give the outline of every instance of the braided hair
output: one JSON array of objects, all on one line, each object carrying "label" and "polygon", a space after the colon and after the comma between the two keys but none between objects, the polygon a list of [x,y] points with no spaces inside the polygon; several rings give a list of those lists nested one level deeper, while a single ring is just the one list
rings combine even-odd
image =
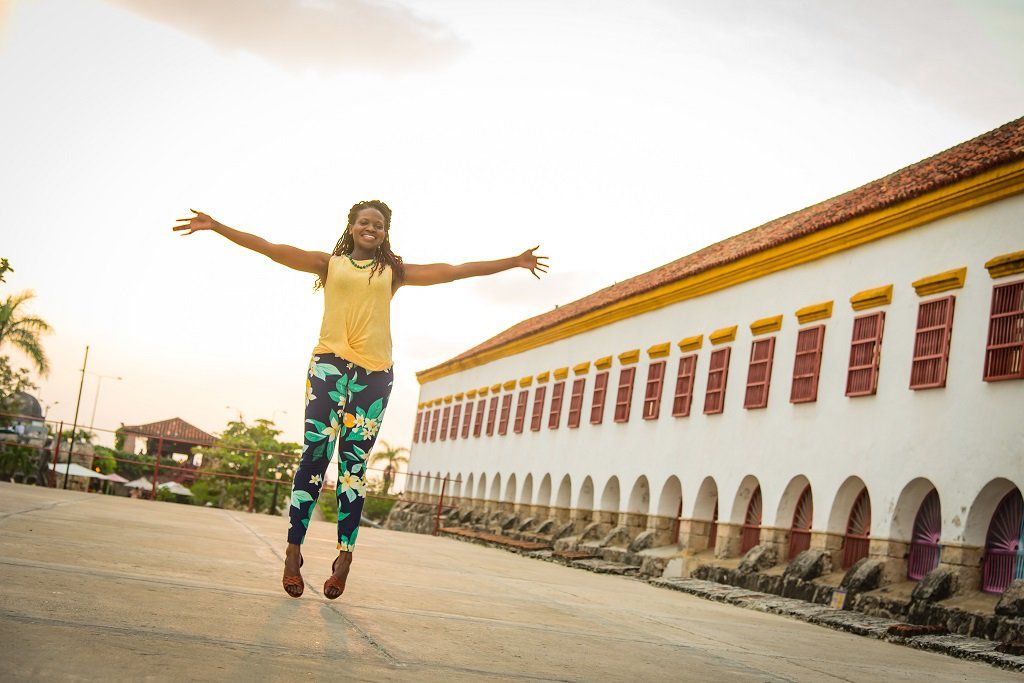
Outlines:
[{"label": "braided hair", "polygon": [[[392,251],[389,238],[392,211],[384,202],[375,199],[356,203],[352,206],[348,214],[346,230],[337,242],[332,254],[334,256],[351,254],[354,249],[354,240],[348,228],[354,225],[361,210],[369,208],[376,209],[384,216],[385,237],[374,253],[374,258],[369,277],[383,272],[386,267],[390,266],[397,281],[401,281],[404,277],[404,267],[402,258]],[[323,286],[322,279],[318,277],[314,286],[314,292]]]}]

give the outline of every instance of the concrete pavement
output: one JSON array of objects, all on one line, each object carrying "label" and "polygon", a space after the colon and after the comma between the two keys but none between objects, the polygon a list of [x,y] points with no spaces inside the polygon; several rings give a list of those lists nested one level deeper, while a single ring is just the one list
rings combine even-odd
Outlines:
[{"label": "concrete pavement", "polygon": [[696,598],[629,579],[589,573],[449,539],[363,528],[345,596],[331,603],[319,594],[335,551],[333,525],[313,521],[304,549],[306,593],[296,601],[279,588],[287,519],[3,483],[0,487],[0,677],[4,680],[281,680],[285,679],[400,680],[539,680],[978,681],[1022,680],[1018,674]]}]

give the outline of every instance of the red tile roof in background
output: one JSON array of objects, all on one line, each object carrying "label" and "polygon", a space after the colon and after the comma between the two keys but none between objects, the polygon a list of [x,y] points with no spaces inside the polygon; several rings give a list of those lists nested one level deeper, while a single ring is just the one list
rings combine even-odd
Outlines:
[{"label": "red tile roof in background", "polygon": [[213,445],[216,441],[215,437],[207,433],[179,418],[175,417],[167,420],[135,426],[123,426],[123,432],[149,438],[157,438],[162,437],[168,440],[185,442],[203,445]]},{"label": "red tile roof in background", "polygon": [[424,372],[446,366],[554,326],[590,312],[672,282],[678,281],[809,234],[916,197],[1024,157],[1024,116],[971,140],[853,190],[734,236],[650,271],[601,290],[575,301],[521,322],[476,346]]}]

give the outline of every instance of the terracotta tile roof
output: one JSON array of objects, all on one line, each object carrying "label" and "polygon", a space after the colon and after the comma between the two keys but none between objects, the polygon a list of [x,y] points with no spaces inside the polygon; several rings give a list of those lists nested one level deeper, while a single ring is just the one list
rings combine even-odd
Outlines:
[{"label": "terracotta tile roof", "polygon": [[853,190],[734,236],[650,271],[601,290],[575,301],[521,322],[476,346],[438,365],[420,372],[429,372],[536,333],[579,316],[666,284],[687,278],[792,240],[941,188],[1024,157],[1024,116],[971,140]]},{"label": "terracotta tile roof", "polygon": [[149,438],[165,437],[165,439],[203,445],[213,445],[216,441],[215,437],[207,433],[179,418],[175,417],[167,420],[141,425],[123,427],[123,432]]}]

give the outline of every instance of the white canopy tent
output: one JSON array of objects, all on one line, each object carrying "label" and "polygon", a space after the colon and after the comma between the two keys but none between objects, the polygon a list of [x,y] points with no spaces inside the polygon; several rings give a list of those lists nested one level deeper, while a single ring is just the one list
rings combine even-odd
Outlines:
[{"label": "white canopy tent", "polygon": [[105,480],[109,480],[108,476],[94,471],[75,463],[70,463],[70,467],[67,463],[61,463],[55,466],[51,463],[48,463],[49,468],[60,475],[68,474],[71,476],[77,476]]}]

